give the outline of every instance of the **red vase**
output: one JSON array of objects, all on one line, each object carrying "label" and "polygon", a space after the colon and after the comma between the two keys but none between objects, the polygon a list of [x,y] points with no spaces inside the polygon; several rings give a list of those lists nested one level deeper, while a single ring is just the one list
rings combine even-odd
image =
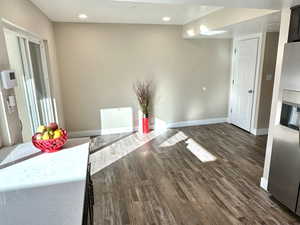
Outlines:
[{"label": "red vase", "polygon": [[150,132],[149,127],[149,118],[144,116],[143,119],[142,123],[143,121],[143,133],[146,134]]}]

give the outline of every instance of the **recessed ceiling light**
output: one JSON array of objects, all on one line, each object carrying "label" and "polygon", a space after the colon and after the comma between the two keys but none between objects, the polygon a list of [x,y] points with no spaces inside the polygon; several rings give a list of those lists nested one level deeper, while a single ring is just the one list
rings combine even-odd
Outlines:
[{"label": "recessed ceiling light", "polygon": [[222,34],[227,32],[228,31],[222,30],[210,30],[207,26],[203,25],[200,25],[200,34],[203,35],[209,35],[207,36]]},{"label": "recessed ceiling light", "polygon": [[200,34],[205,35],[209,35],[207,36],[222,34],[228,32],[224,30],[210,30],[212,31],[201,32]]},{"label": "recessed ceiling light", "polygon": [[166,16],[161,19],[165,22],[167,22],[171,20],[171,19],[172,18]]},{"label": "recessed ceiling light", "polygon": [[209,31],[208,27],[204,25],[200,25],[200,32],[208,32]]},{"label": "recessed ceiling light", "polygon": [[194,29],[191,29],[187,30],[187,35],[191,37],[194,36],[195,36],[195,32]]},{"label": "recessed ceiling light", "polygon": [[87,19],[88,16],[85,14],[79,14],[78,17],[80,19]]}]

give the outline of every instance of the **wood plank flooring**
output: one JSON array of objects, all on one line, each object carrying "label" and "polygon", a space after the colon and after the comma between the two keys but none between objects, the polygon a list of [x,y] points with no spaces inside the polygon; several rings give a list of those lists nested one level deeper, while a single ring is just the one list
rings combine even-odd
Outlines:
[{"label": "wood plank flooring", "polygon": [[[199,225],[206,224],[210,225],[243,224],[253,225],[258,224],[275,224],[279,225],[292,224],[300,224],[300,220],[273,199],[269,197],[268,193],[259,188],[259,184],[263,169],[266,137],[256,137],[228,124],[209,125],[170,130],[109,166],[93,175],[95,196],[95,225]],[[187,137],[191,138],[217,157],[216,161],[203,163],[186,149],[186,144],[184,140],[167,145],[163,144],[170,138],[174,137],[178,132],[183,132]]]},{"label": "wood plank flooring", "polygon": [[90,142],[90,152],[91,154],[97,152],[95,151],[99,151],[104,148],[111,145],[116,142],[129,136],[134,133],[132,132],[129,133],[117,134],[104,135],[100,136],[91,137]]}]

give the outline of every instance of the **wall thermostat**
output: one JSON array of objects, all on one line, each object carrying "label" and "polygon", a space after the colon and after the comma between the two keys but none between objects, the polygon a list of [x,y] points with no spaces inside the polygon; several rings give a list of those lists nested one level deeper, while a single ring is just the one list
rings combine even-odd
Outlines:
[{"label": "wall thermostat", "polygon": [[1,78],[4,90],[5,89],[9,89],[13,88],[17,86],[17,83],[15,71],[11,70],[6,70],[1,72]]}]

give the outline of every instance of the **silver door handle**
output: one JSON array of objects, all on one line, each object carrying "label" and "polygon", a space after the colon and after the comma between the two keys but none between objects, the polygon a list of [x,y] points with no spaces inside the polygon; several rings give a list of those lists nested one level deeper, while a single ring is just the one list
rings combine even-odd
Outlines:
[{"label": "silver door handle", "polygon": [[249,89],[251,90],[248,90],[249,95],[250,94],[253,93],[253,90]]}]

